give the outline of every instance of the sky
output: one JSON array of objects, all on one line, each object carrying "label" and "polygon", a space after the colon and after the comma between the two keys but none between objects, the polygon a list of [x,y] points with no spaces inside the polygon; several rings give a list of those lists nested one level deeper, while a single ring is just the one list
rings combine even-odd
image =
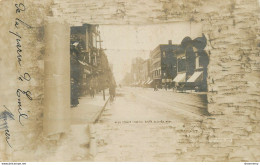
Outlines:
[{"label": "sky", "polygon": [[143,25],[100,25],[99,28],[101,35],[102,44],[102,48],[104,48],[109,61],[113,66],[113,73],[118,84],[121,81],[127,72],[130,72],[132,59],[136,57],[140,57],[146,60],[149,56],[149,53],[154,49],[160,44],[168,44],[168,40],[172,40],[172,44],[180,44],[184,37],[189,36],[193,39],[202,35],[202,28],[201,24],[197,24],[188,22],[178,22],[174,23]]}]

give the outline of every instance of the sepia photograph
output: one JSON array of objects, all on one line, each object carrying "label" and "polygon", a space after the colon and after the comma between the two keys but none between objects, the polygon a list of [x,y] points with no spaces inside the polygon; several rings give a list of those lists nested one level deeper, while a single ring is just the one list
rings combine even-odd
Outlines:
[{"label": "sepia photograph", "polygon": [[259,0],[221,0],[217,2],[209,0],[98,0],[0,0],[0,41],[1,45],[0,52],[0,158],[1,162],[175,162],[230,162],[259,164],[260,158],[260,35],[259,17],[260,5]]}]

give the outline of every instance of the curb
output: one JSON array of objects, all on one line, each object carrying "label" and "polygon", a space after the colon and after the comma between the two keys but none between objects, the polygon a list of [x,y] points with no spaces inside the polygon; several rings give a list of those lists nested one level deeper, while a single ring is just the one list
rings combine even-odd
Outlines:
[{"label": "curb", "polygon": [[95,118],[93,123],[96,124],[94,123],[98,123],[97,122],[100,118],[102,114],[105,109],[106,106],[110,99],[110,95],[109,97],[104,105],[99,113],[98,112]]}]

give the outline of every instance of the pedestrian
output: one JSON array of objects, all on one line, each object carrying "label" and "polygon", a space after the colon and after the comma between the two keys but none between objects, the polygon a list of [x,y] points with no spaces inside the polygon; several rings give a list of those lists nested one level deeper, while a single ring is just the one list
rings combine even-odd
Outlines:
[{"label": "pedestrian", "polygon": [[185,84],[180,84],[180,89],[183,94],[185,91]]},{"label": "pedestrian", "polygon": [[78,98],[78,87],[77,82],[73,79],[71,79],[71,105],[72,107],[76,107],[79,103]]},{"label": "pedestrian", "polygon": [[197,86],[195,86],[195,92],[198,92],[199,91],[199,87]]},{"label": "pedestrian", "polygon": [[92,97],[94,98],[95,97],[95,93],[96,91],[95,87],[92,87]]},{"label": "pedestrian", "polygon": [[167,92],[167,84],[165,84],[165,89]]},{"label": "pedestrian", "polygon": [[174,92],[177,92],[179,88],[179,83],[177,82],[175,82],[175,87],[176,91]]},{"label": "pedestrian", "polygon": [[111,83],[109,87],[109,89],[110,101],[113,102],[115,97],[115,85]]},{"label": "pedestrian", "polygon": [[94,79],[92,78],[90,81],[90,89],[89,87],[90,91],[90,95],[93,99],[95,95],[95,92],[94,85],[95,87],[94,83]]},{"label": "pedestrian", "polygon": [[94,96],[93,93],[93,89],[90,85],[89,89],[89,93],[91,98],[95,97]]}]

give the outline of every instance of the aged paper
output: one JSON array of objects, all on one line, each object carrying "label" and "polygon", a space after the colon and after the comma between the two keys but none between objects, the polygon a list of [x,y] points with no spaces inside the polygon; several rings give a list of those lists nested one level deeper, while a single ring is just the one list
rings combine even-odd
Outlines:
[{"label": "aged paper", "polygon": [[260,94],[259,17],[259,0],[221,0],[217,2],[209,0],[80,0],[0,0],[0,90],[0,161],[5,162],[11,161],[28,162],[50,162],[87,162],[108,161],[185,162],[189,161],[198,162],[257,162],[260,158]]}]

